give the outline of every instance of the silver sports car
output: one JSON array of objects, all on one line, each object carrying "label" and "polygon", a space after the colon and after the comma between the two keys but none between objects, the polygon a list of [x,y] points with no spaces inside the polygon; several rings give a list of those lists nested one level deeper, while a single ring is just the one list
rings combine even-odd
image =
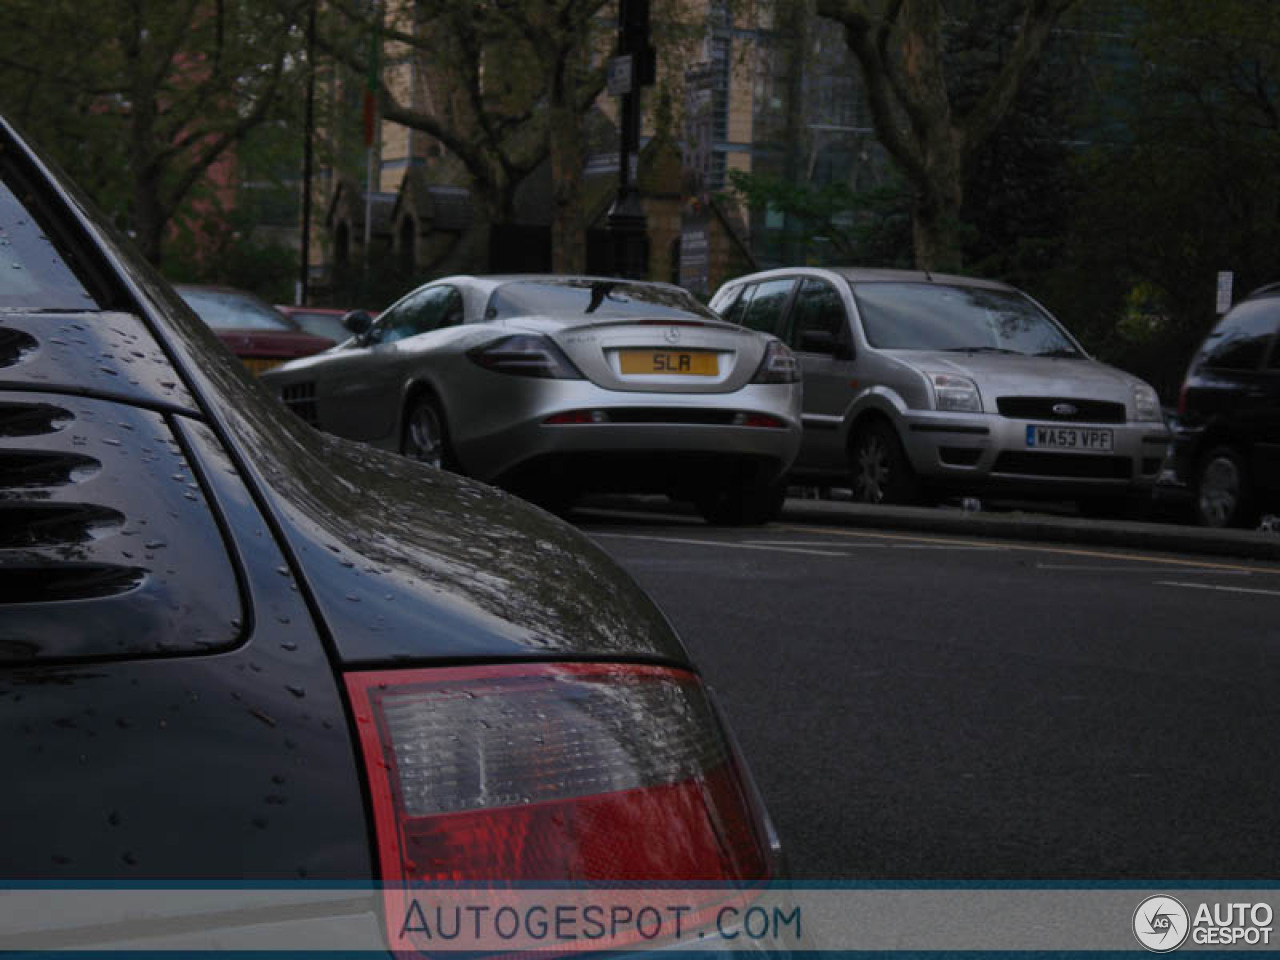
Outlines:
[{"label": "silver sports car", "polygon": [[559,510],[587,491],[660,492],[692,502],[715,523],[762,523],[776,515],[783,497],[782,479],[798,451],[801,436],[799,368],[791,351],[775,337],[728,324],[677,286],[615,279],[531,275],[445,278],[414,290],[380,315],[376,323],[358,311],[344,318],[352,338],[328,351],[272,370],[262,378],[301,417],[322,429],[498,484]]}]

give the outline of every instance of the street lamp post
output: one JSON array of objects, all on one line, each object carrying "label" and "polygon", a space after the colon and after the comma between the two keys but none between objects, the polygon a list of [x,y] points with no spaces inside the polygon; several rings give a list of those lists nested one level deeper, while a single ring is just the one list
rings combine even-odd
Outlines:
[{"label": "street lamp post", "polygon": [[643,205],[635,182],[641,127],[641,87],[653,84],[655,69],[655,53],[649,41],[649,0],[620,0],[618,53],[610,65],[609,91],[621,97],[620,114],[619,184],[617,196],[607,215],[606,225],[612,240],[614,272],[624,278],[646,279],[648,270],[647,230]]}]

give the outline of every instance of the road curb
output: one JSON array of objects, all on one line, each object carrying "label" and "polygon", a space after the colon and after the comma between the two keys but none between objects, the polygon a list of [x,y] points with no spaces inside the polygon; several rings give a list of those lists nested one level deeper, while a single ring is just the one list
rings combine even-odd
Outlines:
[{"label": "road curb", "polygon": [[962,510],[876,506],[844,502],[788,499],[779,522],[813,523],[879,530],[889,530],[1065,544],[1101,546],[1257,560],[1280,561],[1280,535],[1255,531],[1220,531],[1188,526],[1137,522],[1119,522],[1010,513],[966,512]]}]

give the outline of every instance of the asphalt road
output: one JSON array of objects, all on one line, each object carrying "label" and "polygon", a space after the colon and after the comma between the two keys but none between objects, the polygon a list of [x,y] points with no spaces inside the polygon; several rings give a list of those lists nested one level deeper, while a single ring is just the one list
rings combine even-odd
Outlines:
[{"label": "asphalt road", "polygon": [[1107,548],[1070,547],[783,523],[750,530],[716,530],[693,520],[582,511],[575,521],[644,585],[676,625],[730,716],[789,853],[793,873],[800,878],[1029,879],[1274,879],[1280,866],[1280,565]]}]

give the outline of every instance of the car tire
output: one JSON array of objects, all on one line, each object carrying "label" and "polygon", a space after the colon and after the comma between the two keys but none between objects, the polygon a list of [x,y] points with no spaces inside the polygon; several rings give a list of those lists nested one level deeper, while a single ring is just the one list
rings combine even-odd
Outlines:
[{"label": "car tire", "polygon": [[1257,511],[1245,460],[1236,447],[1220,446],[1210,450],[1201,460],[1197,468],[1194,495],[1194,507],[1197,522],[1202,526],[1218,528],[1251,526],[1257,522]]},{"label": "car tire", "polygon": [[695,498],[695,506],[709,524],[720,526],[744,526],[763,525],[778,518],[786,495],[785,483],[778,482],[766,485],[750,484],[735,488],[708,491]]},{"label": "car tire", "polygon": [[864,426],[855,436],[851,449],[851,477],[854,501],[863,503],[897,505],[918,503],[920,495],[919,482],[893,426],[882,420],[876,420]]},{"label": "car tire", "polygon": [[442,469],[453,469],[453,464],[444,417],[437,402],[429,396],[418,396],[407,405],[403,423],[400,451],[403,456]]}]

